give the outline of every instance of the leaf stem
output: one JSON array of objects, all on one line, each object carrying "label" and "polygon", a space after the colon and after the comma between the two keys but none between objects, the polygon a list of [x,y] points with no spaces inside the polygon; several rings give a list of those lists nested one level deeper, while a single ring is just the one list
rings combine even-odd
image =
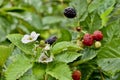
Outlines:
[{"label": "leaf stem", "polygon": [[45,80],[48,80],[48,74],[45,74]]},{"label": "leaf stem", "polygon": [[[46,73],[47,71],[46,69],[44,80],[48,80],[48,74]],[[48,64],[47,62],[47,66],[48,68]]]},{"label": "leaf stem", "polygon": [[99,70],[101,76],[101,80],[105,80],[101,71],[101,69],[99,69]]}]

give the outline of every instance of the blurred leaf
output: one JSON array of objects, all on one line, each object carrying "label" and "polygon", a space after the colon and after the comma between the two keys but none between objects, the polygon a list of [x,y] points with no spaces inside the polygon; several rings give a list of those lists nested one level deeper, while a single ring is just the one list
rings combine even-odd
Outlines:
[{"label": "blurred leaf", "polygon": [[106,26],[106,22],[107,23],[109,19],[108,15],[113,11],[114,7],[112,6],[108,8],[105,12],[101,14],[102,24],[102,26]]},{"label": "blurred leaf", "polygon": [[89,77],[90,79],[93,72],[95,69],[90,61],[89,63],[88,61],[88,64],[83,64],[79,65],[79,70],[81,71],[82,75],[81,80],[89,80]]},{"label": "blurred leaf", "polygon": [[64,20],[64,18],[57,16],[48,16],[46,17],[45,17],[42,19],[42,23],[45,24],[52,24],[60,22]]},{"label": "blurred leaf", "polygon": [[37,80],[44,80],[44,76],[46,71],[46,64],[45,64],[37,63],[39,64],[34,64],[33,69],[33,73]]},{"label": "blurred leaf", "polygon": [[93,59],[94,58],[95,58],[97,54],[95,50],[87,48],[86,48],[82,51],[81,52],[82,56],[81,59],[73,63],[72,65],[75,66],[79,64],[81,64]]},{"label": "blurred leaf", "polygon": [[40,30],[42,28],[42,24],[41,21],[40,16],[34,13],[30,12],[25,12],[21,14],[9,12],[7,14],[17,18],[20,19],[21,19],[25,22],[23,23],[26,23],[31,26],[25,26],[32,29]]},{"label": "blurred leaf", "polygon": [[71,62],[75,60],[80,56],[82,55],[80,53],[72,52],[66,51],[68,52],[62,52],[62,53],[55,56],[55,60],[62,62],[66,62],[67,63]]},{"label": "blurred leaf", "polygon": [[110,42],[104,46],[104,47],[100,49],[97,56],[98,56],[98,65],[105,71],[107,71],[107,73],[111,74],[109,75],[113,75],[117,72],[120,71],[120,66],[119,68],[120,60],[120,52],[119,54],[120,50],[120,47],[119,42],[120,44],[120,39],[112,39],[114,40],[110,40],[112,41]]},{"label": "blurred leaf", "polygon": [[16,28],[17,23],[16,19],[14,19],[10,17],[0,16],[0,42],[2,42],[6,39],[6,35],[7,35],[13,30]]},{"label": "blurred leaf", "polygon": [[106,11],[107,11],[107,9],[115,5],[116,4],[116,0],[100,0],[104,2],[97,8],[97,10],[99,15],[100,15]]},{"label": "blurred leaf", "polygon": [[85,62],[94,58],[94,56],[95,58],[97,54],[96,51],[88,48],[84,49],[81,53],[83,54],[81,58],[81,62]]},{"label": "blurred leaf", "polygon": [[53,54],[57,54],[62,52],[63,51],[69,50],[74,51],[76,51],[81,49],[83,48],[81,48],[77,45],[76,45],[71,42],[63,41],[64,42],[59,42],[54,45],[51,51],[52,51]]},{"label": "blurred leaf", "polygon": [[77,18],[81,19],[82,16],[87,14],[85,14],[87,10],[87,0],[73,0],[70,2],[70,6],[75,8],[77,12]]},{"label": "blurred leaf", "polygon": [[20,13],[25,11],[25,9],[24,8],[12,7],[10,8],[3,8],[1,9],[7,12],[16,12]]},{"label": "blurred leaf", "polygon": [[56,62],[52,63],[49,63],[47,68],[46,73],[54,77],[59,80],[72,80],[71,73],[70,69],[69,69],[68,65],[62,62]]},{"label": "blurred leaf", "polygon": [[89,6],[88,5],[88,10],[90,14],[92,12],[99,7],[104,1],[105,0],[91,0],[91,2]]},{"label": "blurred leaf", "polygon": [[114,9],[110,15],[109,16],[109,23],[114,22],[114,21],[119,19],[120,17],[120,5],[118,4],[117,3]]},{"label": "blurred leaf", "polygon": [[101,27],[101,23],[102,25],[101,21],[100,16],[95,12],[91,14],[86,18],[86,20],[80,23],[88,32],[92,33],[96,30],[99,30]]},{"label": "blurred leaf", "polygon": [[31,6],[37,10],[39,12],[41,12],[43,10],[44,6],[42,3],[45,1],[35,0],[23,0],[24,3]]},{"label": "blurred leaf", "polygon": [[119,26],[120,20],[116,20],[118,21],[115,21],[109,24],[105,27],[102,29],[103,35],[104,35],[103,42],[104,40],[103,44],[110,42],[111,40],[115,38],[119,38],[120,37],[120,33]]},{"label": "blurred leaf", "polygon": [[70,32],[66,29],[61,28],[63,29],[59,30],[61,31],[61,35],[59,39],[58,38],[57,42],[64,41],[71,41],[72,40],[72,36]]},{"label": "blurred leaf", "polygon": [[0,7],[2,5],[4,0],[0,0]]},{"label": "blurred leaf", "polygon": [[24,75],[26,76],[22,76],[19,80],[37,80],[35,76],[33,75]]},{"label": "blurred leaf", "polygon": [[0,48],[0,66],[3,66],[10,55],[12,51],[13,47],[13,45],[5,46],[1,45]]},{"label": "blurred leaf", "polygon": [[98,51],[98,55],[97,56],[99,59],[104,58],[119,58],[120,56],[120,52],[119,54],[120,48],[119,42],[120,42],[118,37],[118,39],[116,38],[114,39],[113,39],[109,42],[103,47]]},{"label": "blurred leaf", "polygon": [[113,77],[111,78],[114,80],[119,80],[120,78],[120,72],[119,72]]},{"label": "blurred leaf", "polygon": [[6,80],[15,80],[22,76],[26,71],[32,67],[32,65],[31,60],[30,60],[22,54],[18,54],[16,58],[17,58],[14,62],[9,65],[5,73]]},{"label": "blurred leaf", "polygon": [[91,16],[91,22],[87,24],[89,24],[89,30],[92,34],[95,30],[99,30],[102,25],[102,22],[99,15],[97,13],[93,13]]},{"label": "blurred leaf", "polygon": [[35,46],[31,43],[25,44],[21,42],[21,40],[23,36],[24,35],[16,34],[10,34],[12,35],[8,35],[7,38],[16,46],[27,54],[32,55],[34,55],[34,52],[32,51],[34,47]]}]

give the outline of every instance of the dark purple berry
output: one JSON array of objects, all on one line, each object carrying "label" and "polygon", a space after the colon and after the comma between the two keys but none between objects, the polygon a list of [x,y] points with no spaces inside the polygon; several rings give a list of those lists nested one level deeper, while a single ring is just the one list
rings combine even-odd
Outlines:
[{"label": "dark purple berry", "polygon": [[64,15],[68,18],[74,18],[76,15],[76,10],[73,8],[68,7],[68,9],[67,7],[64,11]]},{"label": "dark purple berry", "polygon": [[51,45],[57,40],[57,37],[55,36],[53,36],[49,38],[44,42]]}]

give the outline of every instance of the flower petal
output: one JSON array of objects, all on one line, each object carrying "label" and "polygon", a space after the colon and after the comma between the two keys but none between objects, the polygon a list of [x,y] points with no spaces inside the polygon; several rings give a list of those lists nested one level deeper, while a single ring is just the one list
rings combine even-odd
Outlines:
[{"label": "flower petal", "polygon": [[31,32],[30,36],[36,36],[36,32],[34,31],[32,32]]},{"label": "flower petal", "polygon": [[50,50],[50,45],[48,44],[47,43],[44,49],[44,50],[48,51],[46,50]]},{"label": "flower petal", "polygon": [[22,39],[21,38],[22,43],[29,43],[30,40],[29,39],[30,36],[28,35],[24,35]]},{"label": "flower petal", "polygon": [[44,54],[46,53],[41,53],[41,57],[40,55],[38,62],[45,63],[52,62],[53,61],[53,57],[51,56],[49,57]]},{"label": "flower petal", "polygon": [[37,39],[40,34],[35,34],[37,33],[33,31],[30,36],[31,36],[34,41],[37,40]]}]

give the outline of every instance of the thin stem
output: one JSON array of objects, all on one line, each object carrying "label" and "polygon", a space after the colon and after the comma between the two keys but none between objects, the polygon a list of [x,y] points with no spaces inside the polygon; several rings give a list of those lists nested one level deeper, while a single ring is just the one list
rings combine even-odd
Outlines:
[{"label": "thin stem", "polygon": [[45,80],[48,80],[48,74],[45,74]]},{"label": "thin stem", "polygon": [[101,69],[99,69],[99,70],[101,76],[101,80],[105,80],[101,71]]},{"label": "thin stem", "polygon": [[82,33],[86,34],[88,32],[81,30]]},{"label": "thin stem", "polygon": [[[44,80],[48,80],[48,74],[46,72],[45,75]],[[48,64],[47,62],[47,66],[48,68]]]}]

